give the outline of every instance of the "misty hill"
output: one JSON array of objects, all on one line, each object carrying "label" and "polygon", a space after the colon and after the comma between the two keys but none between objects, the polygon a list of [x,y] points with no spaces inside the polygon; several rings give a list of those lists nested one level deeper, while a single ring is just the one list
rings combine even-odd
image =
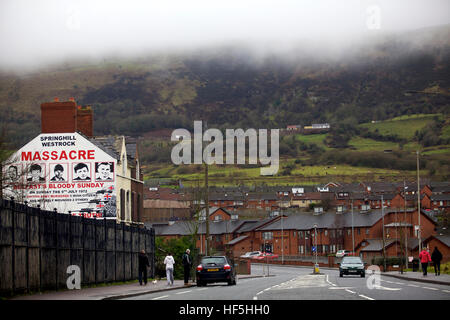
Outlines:
[{"label": "misty hill", "polygon": [[445,26],[376,38],[357,48],[348,47],[344,50],[327,52],[326,48],[298,46],[283,54],[258,54],[257,50],[243,47],[223,47],[181,54],[157,55],[131,60],[106,59],[96,64],[82,63],[54,67],[24,75],[0,74],[0,118],[7,124],[11,139],[17,148],[40,132],[40,104],[56,97],[63,99],[74,97],[79,104],[94,106],[95,135],[116,133],[139,136],[158,129],[183,127],[191,129],[194,120],[208,120],[208,127],[229,128],[284,128],[288,125],[328,122],[334,126],[344,123],[354,125],[414,114],[449,114],[449,83],[450,65],[449,26]]}]

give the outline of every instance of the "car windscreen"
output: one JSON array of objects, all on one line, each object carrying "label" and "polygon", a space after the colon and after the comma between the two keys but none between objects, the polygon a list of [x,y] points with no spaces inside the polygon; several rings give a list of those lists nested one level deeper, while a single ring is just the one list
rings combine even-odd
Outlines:
[{"label": "car windscreen", "polygon": [[343,263],[349,263],[351,264],[362,263],[361,259],[358,257],[345,257],[342,262]]},{"label": "car windscreen", "polygon": [[213,264],[217,265],[221,264],[225,264],[227,263],[225,258],[223,257],[205,257],[207,258],[203,258],[201,263],[206,265]]}]

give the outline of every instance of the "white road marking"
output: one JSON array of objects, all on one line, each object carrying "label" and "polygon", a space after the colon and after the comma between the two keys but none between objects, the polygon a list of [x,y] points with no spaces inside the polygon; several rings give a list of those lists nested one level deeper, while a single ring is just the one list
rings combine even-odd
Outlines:
[{"label": "white road marking", "polygon": [[202,289],[197,289],[197,291],[203,291],[209,289],[207,288],[200,288]]},{"label": "white road marking", "polygon": [[259,299],[255,296],[254,295],[253,300],[257,300]]},{"label": "white road marking", "polygon": [[436,288],[426,287],[422,287],[422,288],[432,290],[436,290],[434,291],[440,290]]},{"label": "white road marking", "polygon": [[356,292],[346,289],[344,290],[350,293],[355,294]]},{"label": "white road marking", "polygon": [[373,285],[374,288],[380,290],[394,291],[403,290],[400,288],[392,288],[386,287],[375,285]]},{"label": "white road marking", "polygon": [[156,300],[166,298],[168,297],[168,295],[164,295],[164,296],[157,297],[152,299],[152,300]]},{"label": "white road marking", "polygon": [[408,286],[413,287],[420,287],[418,285],[410,284],[408,284]]},{"label": "white road marking", "polygon": [[443,292],[450,293],[450,291],[446,290],[442,290]]},{"label": "white road marking", "polygon": [[360,297],[370,300],[375,300],[375,299],[368,297],[364,295],[359,295]]},{"label": "white road marking", "polygon": [[178,295],[186,293],[192,292],[192,290],[187,290],[189,291],[184,291],[176,293]]}]

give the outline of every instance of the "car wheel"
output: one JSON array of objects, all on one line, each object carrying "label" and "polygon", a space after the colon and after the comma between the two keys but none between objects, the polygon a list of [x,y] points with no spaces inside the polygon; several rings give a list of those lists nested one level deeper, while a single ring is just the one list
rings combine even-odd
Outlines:
[{"label": "car wheel", "polygon": [[361,273],[361,277],[365,278],[363,277],[365,277],[365,273],[363,273],[365,272]]}]

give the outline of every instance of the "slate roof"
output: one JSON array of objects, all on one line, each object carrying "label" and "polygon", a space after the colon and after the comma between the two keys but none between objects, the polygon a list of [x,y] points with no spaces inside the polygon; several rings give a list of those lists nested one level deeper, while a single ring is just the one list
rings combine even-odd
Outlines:
[{"label": "slate roof", "polygon": [[[351,212],[345,212],[341,214],[336,214],[334,210],[331,212],[325,212],[319,215],[309,212],[302,212],[290,215],[287,217],[283,218],[283,229],[300,230],[309,230],[313,228],[316,223],[318,228],[323,228],[350,227],[352,226],[352,216]],[[376,210],[372,210],[366,213],[362,213],[358,211],[354,212],[353,217],[353,227],[372,227],[376,222],[382,218],[382,212],[381,208]],[[277,230],[281,230],[281,221],[277,220],[264,227],[257,229],[262,231]],[[383,211],[385,216],[393,211],[387,209]]]},{"label": "slate roof", "polygon": [[450,235],[436,235],[438,236],[433,236],[437,239],[448,246],[449,248],[450,246]]},{"label": "slate roof", "polygon": [[[366,251],[379,251],[383,250],[383,239],[366,239],[365,241],[369,243],[369,245],[365,247],[360,250],[361,252]],[[385,241],[385,249],[397,240],[387,239]]]},{"label": "slate roof", "polygon": [[269,222],[272,220],[274,220],[277,218],[265,218],[267,219],[257,220],[250,220],[244,221],[244,223],[239,229],[235,230],[240,233],[243,233],[252,231]]},{"label": "slate roof", "polygon": [[248,200],[278,200],[277,195],[275,192],[271,192],[269,193],[249,193],[247,197]]},{"label": "slate roof", "polygon": [[[189,221],[176,221],[172,224],[163,224],[165,225],[157,224],[153,224],[152,226],[155,230],[155,236],[176,235],[191,235],[195,229],[197,222]],[[222,234],[231,233],[243,223],[243,221],[237,220],[224,220],[220,221],[209,221],[209,231],[210,235],[218,235]],[[201,221],[198,225],[198,234],[206,234],[206,223]]]},{"label": "slate roof", "polygon": [[112,136],[99,136],[97,137],[87,138],[89,141],[117,160],[120,161],[120,153],[121,152],[116,149],[116,137]]},{"label": "slate roof", "polygon": [[247,236],[242,236],[238,237],[232,240],[225,244],[229,245],[233,245],[241,241],[246,239],[247,238],[249,237]]},{"label": "slate roof", "polygon": [[432,193],[430,197],[430,200],[433,201],[446,201],[450,200],[450,194],[436,194]]}]

